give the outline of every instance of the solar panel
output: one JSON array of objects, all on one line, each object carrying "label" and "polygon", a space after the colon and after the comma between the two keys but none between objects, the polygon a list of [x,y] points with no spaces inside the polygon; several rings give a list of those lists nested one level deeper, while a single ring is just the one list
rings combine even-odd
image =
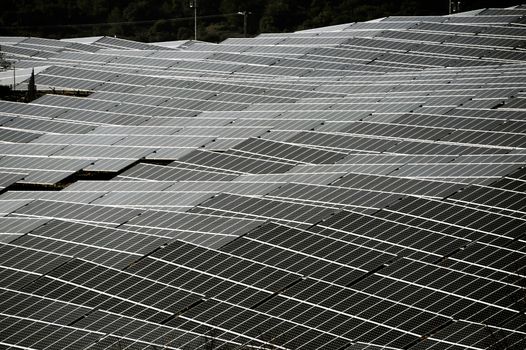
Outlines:
[{"label": "solar panel", "polygon": [[[363,23],[350,23],[289,33],[266,33],[253,38],[232,38],[218,44],[192,41],[147,44],[114,37],[95,37],[63,40],[1,37],[2,51],[21,68],[35,67],[37,88],[47,93],[28,104],[0,100],[0,348],[36,349],[298,349],[311,350],[524,349],[525,217],[525,90],[523,6],[506,9],[484,9],[447,16],[396,16]],[[25,80],[16,90],[28,88]]]}]

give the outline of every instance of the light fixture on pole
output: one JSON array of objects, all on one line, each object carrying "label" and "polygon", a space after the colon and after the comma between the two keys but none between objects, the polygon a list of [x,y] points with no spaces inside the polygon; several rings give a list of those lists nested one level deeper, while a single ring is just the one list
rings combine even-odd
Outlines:
[{"label": "light fixture on pole", "polygon": [[449,13],[450,15],[454,13],[460,12],[461,1],[459,0],[449,0]]},{"label": "light fixture on pole", "polygon": [[197,0],[190,0],[189,6],[194,9],[194,40],[197,40],[197,6],[198,8]]},{"label": "light fixture on pole", "polygon": [[237,13],[244,16],[244,21],[243,28],[244,38],[246,38],[247,34],[247,18],[249,14],[253,14],[251,12],[245,11],[241,11]]}]

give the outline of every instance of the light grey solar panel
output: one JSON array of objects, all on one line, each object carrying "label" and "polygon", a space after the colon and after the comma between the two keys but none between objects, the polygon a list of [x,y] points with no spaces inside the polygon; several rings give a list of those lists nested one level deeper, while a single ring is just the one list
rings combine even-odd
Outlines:
[{"label": "light grey solar panel", "polygon": [[40,170],[36,171],[32,171],[20,181],[20,183],[35,184],[51,185],[59,183],[64,180],[73,175],[77,171],[69,170],[63,170],[59,171],[53,170]]},{"label": "light grey solar panel", "polygon": [[51,184],[56,183],[79,170],[93,161],[91,160],[60,158],[38,157],[6,156],[0,159],[0,170],[12,172],[25,172],[29,174],[24,177],[23,182],[34,183],[46,183]]},{"label": "light grey solar panel", "polygon": [[522,46],[523,44],[520,40],[507,38],[496,38],[480,36],[453,36],[448,38],[444,40],[449,43],[459,44],[473,46],[493,47],[506,48],[513,48]]},{"label": "light grey solar panel", "polygon": [[427,42],[436,42],[440,43],[449,38],[449,35],[426,33],[421,33],[414,31],[403,31],[392,30],[388,31],[385,31],[377,35],[377,37],[397,39],[398,40],[404,40],[418,42],[426,41]]},{"label": "light grey solar panel", "polygon": [[0,127],[0,141],[7,142],[26,143],[36,139],[42,135],[42,134],[35,132],[31,132],[21,131],[9,128],[4,127]]},{"label": "light grey solar panel", "polygon": [[156,47],[152,45],[137,42],[119,38],[105,36],[94,42],[105,46],[122,48],[133,49],[140,49],[144,50],[155,49]]},{"label": "light grey solar panel", "polygon": [[[8,243],[23,235],[48,222],[48,220],[46,219],[20,218],[12,217],[0,217],[0,242]],[[0,202],[4,202],[1,198]]]},{"label": "light grey solar panel", "polygon": [[101,124],[118,125],[138,125],[148,120],[149,118],[145,116],[134,115],[126,114],[121,114],[98,111],[78,110],[70,110],[65,113],[60,115],[59,119],[71,122],[81,122]]},{"label": "light grey solar panel", "polygon": [[82,109],[101,110],[107,110],[115,105],[116,103],[107,102],[89,98],[79,98],[66,96],[56,95],[45,95],[32,102],[36,104],[41,104],[50,106],[54,106],[74,108]]},{"label": "light grey solar panel", "polygon": [[[163,97],[150,95],[146,94],[126,93],[113,92],[109,91],[98,91],[90,95],[90,98],[97,100],[111,101],[115,101],[117,103],[129,102],[133,103],[153,105],[157,105],[166,100],[168,97]],[[140,89],[137,91],[143,91],[141,90],[147,91],[147,89]]]},{"label": "light grey solar panel", "polygon": [[[522,349],[524,328],[517,302],[525,271],[517,271],[525,256],[524,186],[526,157],[523,93],[526,78],[523,6],[510,9],[485,9],[446,16],[395,17],[287,33],[270,33],[251,38],[233,38],[219,44],[191,41],[155,45],[108,37],[62,40],[31,38],[0,39],[19,68],[39,67],[38,88],[56,90],[30,103],[0,101],[0,191],[0,241],[5,242],[0,249],[0,325],[3,347],[38,348],[235,348],[239,347],[367,350],[392,349],[483,349],[503,344]],[[173,287],[183,287],[198,293],[189,298]],[[488,331],[507,340],[495,345]]]},{"label": "light grey solar panel", "polygon": [[166,161],[167,160],[171,161],[175,159],[178,159],[194,151],[196,149],[192,147],[172,147],[170,148],[161,148],[154,151],[146,156],[146,159]]},{"label": "light grey solar panel", "polygon": [[6,216],[11,213],[24,206],[31,202],[30,200],[0,200],[0,213],[2,216]]},{"label": "light grey solar panel", "polygon": [[21,130],[36,132],[58,132],[72,134],[82,134],[91,131],[95,127],[81,123],[73,123],[61,122],[49,119],[36,119],[29,117],[21,117],[14,117],[9,121],[3,124],[5,127]]},{"label": "light grey solar panel", "polygon": [[268,55],[271,54],[278,55],[282,55],[286,57],[291,56],[299,56],[309,52],[313,49],[312,47],[292,46],[275,45],[271,46],[257,45],[258,46],[253,46],[246,49],[243,53],[252,53]]},{"label": "light grey solar panel", "polygon": [[170,135],[175,133],[181,129],[176,127],[172,127],[138,126],[100,126],[93,129],[92,133],[98,135],[104,134],[117,135],[149,135],[153,136],[162,135]]},{"label": "light grey solar panel", "polygon": [[172,192],[157,192],[151,191],[146,193],[140,192],[133,193],[125,192],[111,192],[93,202],[93,204],[106,205],[133,208],[156,209],[161,208],[164,210],[168,210],[168,208],[184,211],[195,206],[216,194],[215,192],[192,192],[188,191]]},{"label": "light grey solar panel", "polygon": [[55,157],[65,157],[75,159],[91,159],[91,162],[88,162],[88,166],[97,159],[115,159],[138,160],[153,152],[155,148],[139,147],[133,147],[113,145],[99,145],[95,144],[93,145],[69,145],[54,154]]},{"label": "light grey solar panel", "polygon": [[482,31],[487,28],[482,26],[466,25],[457,25],[449,24],[421,23],[411,29],[422,31],[444,32],[459,33],[465,33],[476,34]]},{"label": "light grey solar panel", "polygon": [[208,60],[216,61],[222,61],[240,63],[257,64],[266,65],[270,65],[276,62],[276,58],[272,57],[256,56],[252,55],[234,54],[220,53],[216,53],[207,57]]},{"label": "light grey solar panel", "polygon": [[85,80],[81,80],[74,78],[70,78],[50,76],[45,74],[46,73],[36,74],[35,83],[39,86],[43,86],[58,89],[84,90],[93,90],[100,85],[100,82],[89,81]]},{"label": "light grey solar panel", "polygon": [[342,164],[383,164],[402,165],[408,163],[413,163],[417,164],[424,163],[451,163],[456,157],[444,155],[418,155],[410,154],[412,155],[389,154],[350,154],[340,162]]},{"label": "light grey solar panel", "polygon": [[85,221],[99,223],[104,223],[110,225],[118,225],[129,220],[143,211],[137,210],[86,204],[40,200],[34,200],[29,204],[16,210],[17,215],[34,217],[55,218],[68,219],[76,221]]},{"label": "light grey solar panel", "polygon": [[[202,192],[212,191],[218,193],[223,192],[246,195],[264,195],[283,184],[281,183],[267,183],[263,181],[259,182],[245,182],[241,184],[232,182],[228,183],[222,182],[185,182],[181,181],[173,184],[164,191],[175,191],[184,190]],[[239,179],[241,182],[242,175]]]},{"label": "light grey solar panel", "polygon": [[309,29],[297,31],[294,33],[315,33],[319,31],[321,32],[330,31],[328,32],[343,30],[348,28],[353,24],[347,23],[345,24],[341,24],[329,26],[327,26],[319,28]]},{"label": "light grey solar panel", "polygon": [[191,143],[200,142],[196,140],[201,140],[201,145],[208,145],[218,139],[236,139],[241,141],[249,137],[256,137],[265,134],[269,128],[256,126],[257,127],[238,127],[235,123],[225,126],[218,126],[214,127],[202,126],[193,126],[185,127],[176,133],[175,135],[183,139],[193,137],[197,139]]},{"label": "light grey solar panel", "polygon": [[485,15],[484,16],[482,12],[481,15],[477,16],[461,17],[455,17],[453,16],[449,18],[448,23],[461,23],[466,24],[470,23],[492,25],[505,25],[516,22],[521,16],[513,16],[511,13],[507,16],[495,16]]},{"label": "light grey solar panel", "polygon": [[105,195],[105,192],[86,192],[80,193],[68,191],[8,191],[0,195],[0,199],[5,200],[14,200],[21,201],[42,199],[43,200],[59,201],[79,203],[89,203],[101,196]]},{"label": "light grey solar panel", "polygon": [[74,191],[78,192],[87,191],[102,191],[106,192],[117,191],[161,191],[170,186],[171,182],[139,182],[135,181],[131,182],[123,181],[76,181],[62,190],[65,191]]},{"label": "light grey solar panel", "polygon": [[17,36],[0,36],[0,43],[6,44],[8,43],[12,43],[14,44],[24,40],[28,38],[29,37]]},{"label": "light grey solar panel", "polygon": [[10,45],[11,43],[7,44],[2,44],[2,51],[6,53],[7,55],[17,57],[17,56],[36,57],[40,53],[37,49],[24,47],[17,45]]},{"label": "light grey solar panel", "polygon": [[110,56],[94,53],[90,53],[68,52],[62,52],[52,57],[60,63],[66,63],[71,62],[82,61],[89,62],[97,64],[105,64],[109,62],[114,58]]},{"label": "light grey solar panel", "polygon": [[438,23],[447,21],[448,18],[443,16],[390,16],[383,19],[382,19],[381,23],[396,22],[410,22],[417,21],[434,22],[438,22]]},{"label": "light grey solar panel", "polygon": [[3,190],[11,185],[24,178],[27,174],[28,173],[7,172],[2,171],[1,173],[0,171],[0,191]]},{"label": "light grey solar panel", "polygon": [[112,145],[123,139],[123,136],[85,134],[81,135],[77,134],[70,135],[64,134],[57,135],[47,134],[34,139],[31,143],[36,144],[68,145]]},{"label": "light grey solar panel", "polygon": [[493,26],[491,27],[485,28],[482,33],[482,34],[487,35],[500,35],[512,37],[520,37],[524,35],[524,30],[522,27],[502,26]]},{"label": "light grey solar panel", "polygon": [[158,135],[154,137],[144,135],[131,135],[123,138],[114,144],[117,146],[126,146],[156,148],[167,148],[190,147],[200,147],[211,141],[212,137],[205,135],[201,136],[197,133],[187,132],[193,136],[186,136],[180,131],[173,135]]},{"label": "light grey solar panel", "polygon": [[203,180],[208,181],[230,181],[237,176],[233,174],[224,172],[200,170],[186,168],[170,167],[165,167],[157,165],[144,164],[140,164],[135,166],[119,175],[119,178],[126,180],[135,179],[166,181],[179,181],[190,180],[199,181]]},{"label": "light grey solar panel", "polygon": [[448,181],[467,183],[474,183],[485,184],[490,183],[516,169],[513,165],[505,164],[499,166],[483,164],[478,165],[460,164],[453,164],[449,165],[405,165],[391,174],[396,176],[425,179],[434,179]]}]

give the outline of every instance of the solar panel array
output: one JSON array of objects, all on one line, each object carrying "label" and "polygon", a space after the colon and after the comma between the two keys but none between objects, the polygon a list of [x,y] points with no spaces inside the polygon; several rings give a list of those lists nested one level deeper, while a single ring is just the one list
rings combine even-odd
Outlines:
[{"label": "solar panel array", "polygon": [[[401,350],[526,349],[526,65],[526,7],[508,9],[487,9],[451,16],[395,17],[289,33],[270,33],[251,38],[233,38],[217,44],[196,41],[148,44],[107,37],[60,41],[36,38],[0,38],[1,49],[21,67],[48,67],[35,76],[38,89],[73,92],[68,95],[47,94],[30,103],[0,101],[0,349],[300,349]],[[75,91],[91,92],[87,97],[74,96]]]}]

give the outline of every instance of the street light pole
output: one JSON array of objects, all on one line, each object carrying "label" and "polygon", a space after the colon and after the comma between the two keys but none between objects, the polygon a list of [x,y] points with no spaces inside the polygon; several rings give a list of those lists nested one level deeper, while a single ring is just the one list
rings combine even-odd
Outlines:
[{"label": "street light pole", "polygon": [[459,0],[449,0],[449,12],[450,16],[451,14],[460,12],[461,1]]},{"label": "street light pole", "polygon": [[193,8],[194,10],[194,40],[198,41],[197,40],[197,9],[198,5],[197,4],[197,0],[190,0],[190,8]]},{"label": "street light pole", "polygon": [[241,11],[237,13],[244,16],[243,28],[244,38],[248,37],[247,36],[247,18],[250,13],[251,15],[251,12],[245,11]]}]

